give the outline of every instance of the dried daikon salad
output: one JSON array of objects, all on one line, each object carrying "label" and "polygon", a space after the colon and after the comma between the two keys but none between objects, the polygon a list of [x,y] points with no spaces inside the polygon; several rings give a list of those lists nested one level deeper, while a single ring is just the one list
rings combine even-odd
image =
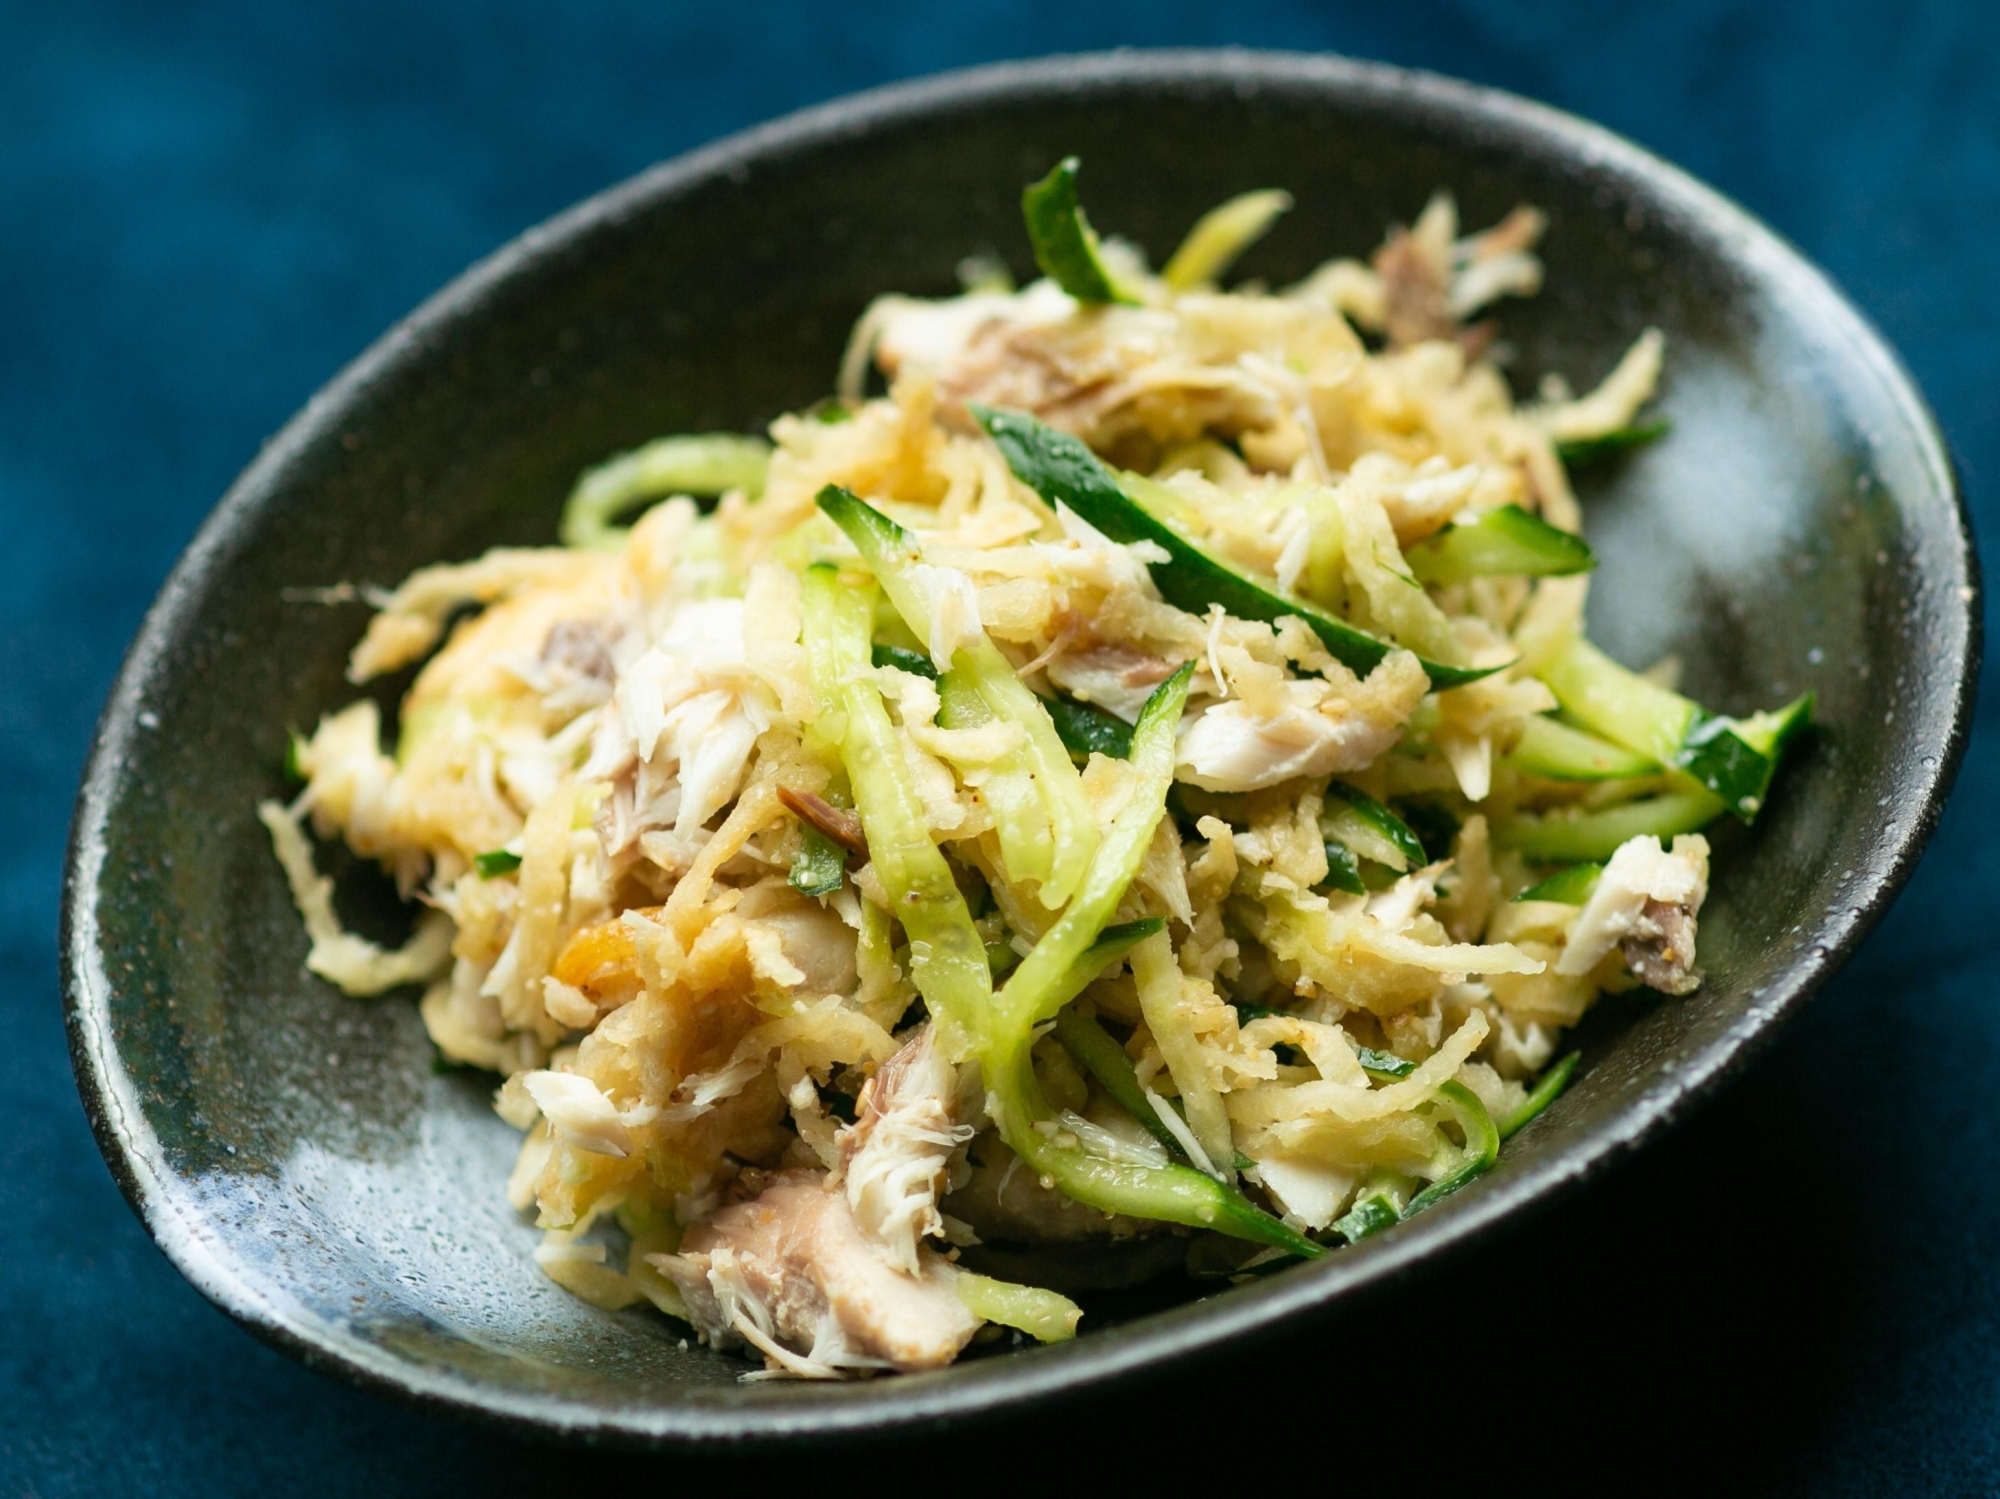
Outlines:
[{"label": "dried daikon salad", "polygon": [[[308,968],[354,994],[422,983],[422,1015],[444,1059],[501,1074],[497,1111],[526,1135],[506,1194],[544,1230],[537,1261],[561,1286],[607,1309],[644,1300],[781,1377],[937,1368],[998,1328],[1065,1340],[1082,1315],[1067,1293],[1184,1269],[1247,1275],[1391,1228],[1478,1177],[1569,1078],[1560,1038],[1608,990],[1692,991],[1713,819],[1753,819],[1808,704],[1724,718],[1593,649],[1582,628],[1591,557],[1567,468],[1660,434],[1639,418],[1661,374],[1663,340],[1649,330],[1589,395],[1553,384],[1517,405],[1485,310],[1539,289],[1541,216],[1525,207],[1467,237],[1443,194],[1364,262],[1334,259],[1291,288],[1221,287],[1233,260],[1290,206],[1284,193],[1248,193],[1205,216],[1161,271],[1084,219],[1073,158],[1023,194],[1040,279],[1017,289],[995,265],[970,262],[963,296],[879,299],[860,322],[834,398],[754,436],[668,436],[584,474],[562,519],[562,544],[423,569],[385,595],[350,664],[356,684],[422,661],[391,738],[365,698],[294,742],[297,799],[261,808],[312,939]],[[424,909],[407,946],[387,951],[342,928],[307,831],[380,862]]]}]

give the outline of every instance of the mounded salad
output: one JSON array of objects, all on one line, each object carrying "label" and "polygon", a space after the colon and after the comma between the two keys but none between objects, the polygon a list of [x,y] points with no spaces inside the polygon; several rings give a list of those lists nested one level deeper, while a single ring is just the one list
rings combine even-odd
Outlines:
[{"label": "mounded salad", "polygon": [[[1161,270],[1089,227],[1071,158],[1023,194],[1040,279],[1017,289],[998,265],[968,260],[962,296],[879,299],[858,325],[836,396],[755,436],[667,436],[583,475],[553,545],[424,569],[385,593],[350,663],[356,684],[423,662],[390,730],[364,698],[293,741],[294,800],[259,808],[308,928],[308,968],[354,995],[414,984],[441,1058],[502,1075],[495,1108],[525,1136],[506,1194],[543,1232],[536,1258],[552,1280],[602,1308],[648,1302],[778,1377],[935,1368],[1007,1330],[1049,1342],[1075,1334],[1078,1291],[1170,1273],[1240,1278],[1390,1229],[1478,1177],[1570,1076],[1561,1036],[1607,991],[1691,992],[1714,819],[1754,820],[1808,701],[1732,719],[1676,693],[1671,662],[1635,673],[1590,645],[1582,621],[1591,564],[1567,470],[1661,435],[1640,417],[1661,372],[1662,338],[1649,330],[1588,394],[1553,383],[1517,405],[1487,308],[1539,289],[1541,216],[1527,208],[1469,236],[1443,194],[1364,262],[1333,259],[1293,287],[1221,286],[1233,261],[1291,205],[1283,192],[1247,193],[1206,215]],[[385,950],[343,927],[309,833],[379,862],[422,909],[407,945]]]}]

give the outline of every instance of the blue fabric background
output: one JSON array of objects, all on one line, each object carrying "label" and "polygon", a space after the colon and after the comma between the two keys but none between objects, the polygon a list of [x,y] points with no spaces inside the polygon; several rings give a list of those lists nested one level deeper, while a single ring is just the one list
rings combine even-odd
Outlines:
[{"label": "blue fabric background", "polygon": [[[582,1459],[414,1413],[334,1385],[255,1343],[180,1282],[122,1204],[92,1145],[69,1077],[56,992],[54,941],[61,843],[89,731],[124,645],[176,553],[259,441],[380,330],[471,260],[572,200],[687,147],[804,104],[891,79],[992,58],[1123,45],[1227,43],[1341,51],[1433,68],[1514,89],[1603,121],[1721,186],[1823,264],[1902,351],[1951,433],[1985,520],[2000,479],[1993,246],[2000,219],[2000,12],[1988,4],[1690,0],[1612,9],[1556,0],[1289,0],[711,5],[361,0],[351,4],[76,0],[0,7],[0,966],[0,1141],[0,1493],[11,1495],[508,1493],[582,1484],[698,1482],[681,1460]],[[1240,1361],[1050,1421],[1145,1473],[1136,1438],[1172,1434],[1171,1472],[1227,1432],[1241,1462],[1260,1447],[1288,1485],[1623,1482],[1585,1448],[1636,1462],[1643,1490],[1678,1476],[1717,1492],[1987,1492],[2000,1482],[2000,1184],[1992,982],[1981,978],[2000,873],[1991,835],[2000,780],[1990,737],[1976,743],[1946,822],[1908,894],[1865,950],[1740,1086],[1609,1183],[1384,1306],[1316,1331],[1293,1354]],[[1039,1489],[1049,1455],[1017,1431],[955,1460],[1012,1462]],[[876,1461],[834,1463],[816,1483],[861,1481]]]}]

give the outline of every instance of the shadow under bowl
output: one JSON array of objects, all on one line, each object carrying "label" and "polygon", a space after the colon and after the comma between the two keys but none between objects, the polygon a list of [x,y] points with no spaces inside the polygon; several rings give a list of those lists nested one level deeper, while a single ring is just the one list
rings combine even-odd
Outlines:
[{"label": "shadow under bowl", "polygon": [[[65,998],[79,1083],[105,1157],[151,1234],[204,1295],[278,1346],[363,1385],[549,1432],[644,1443],[821,1435],[971,1415],[1056,1395],[1343,1306],[1596,1174],[1710,1093],[1853,950],[1910,871],[1939,814],[1968,726],[1978,646],[1976,562],[1951,466],[1933,421],[1890,351],[1818,273],[1756,222],[1683,174],[1595,127],[1521,100],[1433,77],[1323,57],[1193,52],[1116,54],[983,69],[875,92],[796,115],[659,167],[525,235],[442,291],[332,383],[265,449],[202,529],[145,621],[104,715],[76,814],[64,911]],[[1548,212],[1547,291],[1503,311],[1519,391],[1553,370],[1591,385],[1645,326],[1667,334],[1670,438],[1584,483],[1599,568],[1592,634],[1628,662],[1678,654],[1691,693],[1734,712],[1817,692],[1820,726],[1753,831],[1723,827],[1701,937],[1708,982],[1685,1001],[1609,1004],[1587,1025],[1579,1080],[1474,1186],[1398,1230],[1259,1283],[1162,1309],[1105,1304],[1082,1339],[923,1375],[833,1387],[738,1383],[743,1363],[684,1343],[682,1329],[647,1311],[598,1312],[544,1280],[501,1189],[518,1138],[488,1108],[490,1079],[438,1074],[413,1004],[350,1001],[302,971],[303,934],[252,808],[280,790],[285,735],[350,696],[341,671],[363,611],[302,600],[299,588],[348,580],[390,585],[421,564],[547,540],[578,470],[661,432],[756,428],[826,392],[850,323],[877,292],[947,293],[962,255],[997,250],[1025,274],[1018,188],[1069,151],[1084,156],[1095,220],[1160,253],[1217,200],[1253,186],[1289,188],[1299,205],[1241,264],[1242,275],[1283,283],[1335,253],[1361,254],[1446,185],[1475,226],[1527,201]],[[380,890],[349,913],[385,934],[401,919]]]}]

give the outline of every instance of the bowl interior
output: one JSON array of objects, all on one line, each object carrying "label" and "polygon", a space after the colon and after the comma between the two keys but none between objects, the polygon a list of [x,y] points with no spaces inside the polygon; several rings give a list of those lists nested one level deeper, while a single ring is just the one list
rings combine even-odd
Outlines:
[{"label": "bowl interior", "polygon": [[[1252,1330],[1385,1279],[1599,1164],[1673,1115],[1858,939],[1914,859],[1954,760],[1970,686],[1972,563],[1945,456],[1894,362],[1820,279],[1762,231],[1693,184],[1601,133],[1493,94],[1329,60],[1215,54],[1111,57],[988,71],[831,106],[660,169],[528,236],[437,298],[307,409],[246,475],[167,586],[114,696],[79,811],[68,910],[68,991],[81,1080],[109,1158],[155,1235],[202,1289],[266,1335],[389,1388],[563,1428],[648,1438],[818,1430],[990,1406]],[[1630,663],[1678,654],[1689,690],[1722,710],[1767,705],[1812,688],[1823,726],[1754,831],[1722,830],[1702,948],[1709,981],[1686,1001],[1608,1006],[1590,1025],[1580,1081],[1475,1187],[1395,1234],[1266,1283],[1165,1312],[1102,1307],[1104,1329],[1073,1347],[975,1363],[940,1375],[831,1389],[737,1383],[743,1364],[683,1343],[683,1329],[647,1312],[601,1313],[546,1282],[529,1256],[537,1237],[501,1197],[516,1137],[487,1107],[490,1079],[431,1072],[431,1048],[406,997],[357,1003],[303,973],[304,939],[252,807],[278,793],[285,734],[352,696],[341,670],[364,615],[297,591],[343,581],[392,584],[417,565],[547,539],[577,469],[661,432],[757,427],[826,393],[851,321],[878,291],[947,292],[967,251],[996,251],[1026,275],[1018,188],[1074,150],[1094,221],[1164,256],[1201,210],[1247,187],[1285,186],[1298,204],[1240,272],[1281,283],[1334,254],[1363,254],[1445,185],[1475,227],[1526,201],[1549,213],[1546,291],[1502,310],[1519,390],[1551,371],[1593,384],[1645,326],[1667,333],[1670,439],[1587,478],[1588,530],[1602,562],[1590,612],[1596,637]],[[349,918],[387,935],[404,919],[369,872],[336,861]]]}]

